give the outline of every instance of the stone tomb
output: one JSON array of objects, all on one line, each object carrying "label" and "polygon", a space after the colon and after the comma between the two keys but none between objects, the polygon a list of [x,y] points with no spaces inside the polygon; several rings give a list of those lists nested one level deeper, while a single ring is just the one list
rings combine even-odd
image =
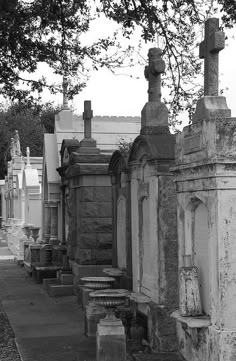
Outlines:
[{"label": "stone tomb", "polygon": [[142,126],[139,137],[135,139],[130,152],[128,163],[131,182],[131,224],[132,246],[133,284],[134,298],[138,311],[146,315],[148,323],[148,340],[153,351],[157,352],[164,351],[172,351],[176,349],[176,342],[175,327],[168,314],[170,310],[175,308],[177,300],[177,243],[176,220],[176,196],[173,177],[169,170],[174,164],[174,136],[170,134],[168,126],[168,111],[165,105],[161,101],[161,81],[160,76],[166,67],[161,56],[161,49],[149,49],[149,65],[145,70],[145,74],[149,82],[149,98],[142,111]]},{"label": "stone tomb", "polygon": [[[236,270],[235,226],[236,222],[236,144],[235,140],[236,128],[236,118],[230,118],[230,110],[225,107],[225,116],[221,112],[221,97],[217,97],[217,92],[211,94],[208,86],[205,85],[205,96],[200,100],[200,104],[207,104],[210,96],[214,105],[214,112],[204,111],[200,114],[198,106],[193,123],[184,128],[182,132],[176,135],[176,166],[174,170],[176,185],[178,205],[177,213],[179,252],[179,266],[184,266],[184,256],[191,257],[193,265],[198,266],[201,303],[203,314],[197,318],[189,317],[181,317],[177,310],[173,315],[177,320],[177,329],[180,353],[188,360],[195,361],[232,361],[236,359],[236,290],[235,286]],[[215,36],[219,38],[219,30],[218,19],[207,19],[205,30],[206,41]],[[210,72],[209,68],[205,66],[205,79],[217,90],[218,75]],[[215,49],[210,55],[214,67],[218,70],[218,59]]]},{"label": "stone tomb", "polygon": [[24,223],[29,224],[39,227],[41,227],[41,216],[42,212],[41,205],[41,185],[39,181],[39,175],[37,170],[32,167],[30,163],[30,159],[29,148],[27,148],[27,163],[25,168],[23,172],[22,183],[22,190],[24,201]]},{"label": "stone tomb", "polygon": [[88,122],[89,126],[85,125],[85,137],[79,144],[78,150],[70,152],[69,148],[64,142],[61,152],[61,159],[62,165],[58,170],[61,177],[62,186],[64,190],[64,202],[65,206],[63,220],[68,216],[68,233],[67,242],[70,261],[75,279],[75,283],[79,283],[80,278],[84,276],[102,276],[102,269],[107,265],[111,265],[112,252],[111,206],[111,185],[110,178],[107,171],[110,156],[102,154],[96,146],[96,141],[91,138],[91,121],[92,115],[91,102],[85,101],[84,122]]}]

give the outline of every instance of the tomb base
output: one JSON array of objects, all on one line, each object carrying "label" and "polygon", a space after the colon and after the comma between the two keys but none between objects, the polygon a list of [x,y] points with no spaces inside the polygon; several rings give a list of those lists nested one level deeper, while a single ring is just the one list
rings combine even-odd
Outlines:
[{"label": "tomb base", "polygon": [[204,97],[198,100],[197,103],[195,114],[193,116],[193,122],[204,119],[217,118],[225,118],[231,117],[231,111],[228,107],[226,103],[226,98],[222,96],[204,96]]},{"label": "tomb base", "polygon": [[78,285],[77,290],[77,300],[79,305],[84,309],[88,305],[89,301],[89,295],[93,290],[84,286],[80,285]]},{"label": "tomb base", "polygon": [[96,361],[126,361],[126,339],[124,326],[122,324],[121,320],[117,319],[113,320],[102,319],[97,327],[97,356]]},{"label": "tomb base", "polygon": [[165,104],[157,101],[153,101],[151,102],[147,102],[143,108],[141,114],[141,128],[151,126],[167,126],[168,124],[168,110]]},{"label": "tomb base", "polygon": [[155,303],[148,297],[143,294],[139,293],[131,293],[131,308],[136,316],[137,325],[143,327],[146,335],[143,338],[147,338],[151,351],[155,353],[162,352],[175,352],[177,349],[176,325],[174,320],[170,315],[171,307],[169,307]]},{"label": "tomb base", "polygon": [[229,329],[223,330],[218,330],[212,327],[210,327],[210,344],[212,341],[213,347],[209,351],[210,355],[209,360],[211,361],[215,360],[224,361],[232,361],[236,360],[236,330]]},{"label": "tomb base", "polygon": [[90,276],[95,277],[100,277],[104,276],[103,269],[111,267],[111,265],[81,265],[74,261],[70,261],[70,266],[71,266],[74,277],[74,280],[75,284],[79,284],[82,277],[88,277]]},{"label": "tomb base", "polygon": [[101,319],[106,317],[106,312],[104,308],[95,304],[96,303],[90,302],[89,302],[87,306],[84,308],[86,309],[85,314],[85,335],[89,337],[95,337],[96,335],[97,330],[97,326]]}]

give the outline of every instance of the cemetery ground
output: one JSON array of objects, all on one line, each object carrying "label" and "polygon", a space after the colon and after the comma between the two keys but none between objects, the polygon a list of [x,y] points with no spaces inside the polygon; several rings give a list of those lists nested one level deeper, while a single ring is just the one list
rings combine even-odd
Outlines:
[{"label": "cemetery ground", "polygon": [[96,349],[95,340],[87,338],[84,334],[84,317],[83,312],[78,306],[75,296],[64,297],[60,298],[50,298],[42,288],[42,285],[36,284],[27,274],[23,268],[17,265],[7,248],[6,243],[2,239],[0,249],[0,345],[0,360],[5,361],[59,361],[63,360],[78,361],[95,361],[96,357]]},{"label": "cemetery ground", "polygon": [[[24,268],[20,266],[14,261],[14,257],[8,249],[6,240],[2,237],[3,235],[0,229],[0,361],[60,361],[64,360],[73,361],[96,361],[96,339],[84,336],[84,312],[78,305],[76,296],[69,296],[57,298],[51,298],[43,289],[41,284],[36,284],[33,280],[26,272]],[[135,342],[127,341],[127,361],[137,360],[148,361],[178,361],[181,359],[170,353],[163,354],[163,353],[152,355],[145,346],[141,347]]]}]

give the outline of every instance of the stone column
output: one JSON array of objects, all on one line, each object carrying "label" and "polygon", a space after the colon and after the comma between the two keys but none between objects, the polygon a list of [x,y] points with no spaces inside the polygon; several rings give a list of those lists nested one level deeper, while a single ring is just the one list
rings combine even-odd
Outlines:
[{"label": "stone column", "polygon": [[111,177],[112,187],[112,221],[113,219],[112,226],[112,266],[116,268],[117,266],[117,186],[116,177],[114,176]]},{"label": "stone column", "polygon": [[43,238],[44,236],[45,243],[49,243],[51,232],[51,213],[50,206],[48,201],[45,201],[44,206],[44,233]]},{"label": "stone column", "polygon": [[66,210],[65,205],[65,186],[61,186],[61,203],[62,207],[61,212],[62,230],[60,231],[62,231],[61,238],[62,236],[61,243],[62,245],[66,245],[65,227],[65,214]]},{"label": "stone column", "polygon": [[50,235],[49,244],[57,244],[59,243],[58,236],[58,202],[50,202],[50,206],[51,224],[51,231]]}]

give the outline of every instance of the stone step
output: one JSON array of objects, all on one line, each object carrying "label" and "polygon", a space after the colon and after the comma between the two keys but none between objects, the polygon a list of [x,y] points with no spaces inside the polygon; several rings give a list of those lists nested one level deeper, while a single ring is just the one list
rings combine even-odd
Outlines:
[{"label": "stone step", "polygon": [[184,358],[177,353],[173,352],[159,352],[161,353],[149,354],[134,354],[132,355],[134,360],[137,361],[184,361]]},{"label": "stone step", "polygon": [[55,284],[53,285],[58,285],[62,284],[59,282],[61,281],[56,278],[49,278],[47,279],[43,279],[43,289],[47,292],[48,292],[49,286],[50,285]]},{"label": "stone step", "polygon": [[64,285],[73,285],[73,274],[67,274],[61,273],[60,278],[61,284]]},{"label": "stone step", "polygon": [[74,295],[74,285],[69,285],[53,284],[49,284],[48,287],[48,293],[50,297],[70,296],[72,295]]},{"label": "stone step", "polygon": [[61,269],[57,271],[57,278],[61,279],[60,278],[61,274],[72,274],[72,270],[68,270],[62,269],[64,270]]}]

